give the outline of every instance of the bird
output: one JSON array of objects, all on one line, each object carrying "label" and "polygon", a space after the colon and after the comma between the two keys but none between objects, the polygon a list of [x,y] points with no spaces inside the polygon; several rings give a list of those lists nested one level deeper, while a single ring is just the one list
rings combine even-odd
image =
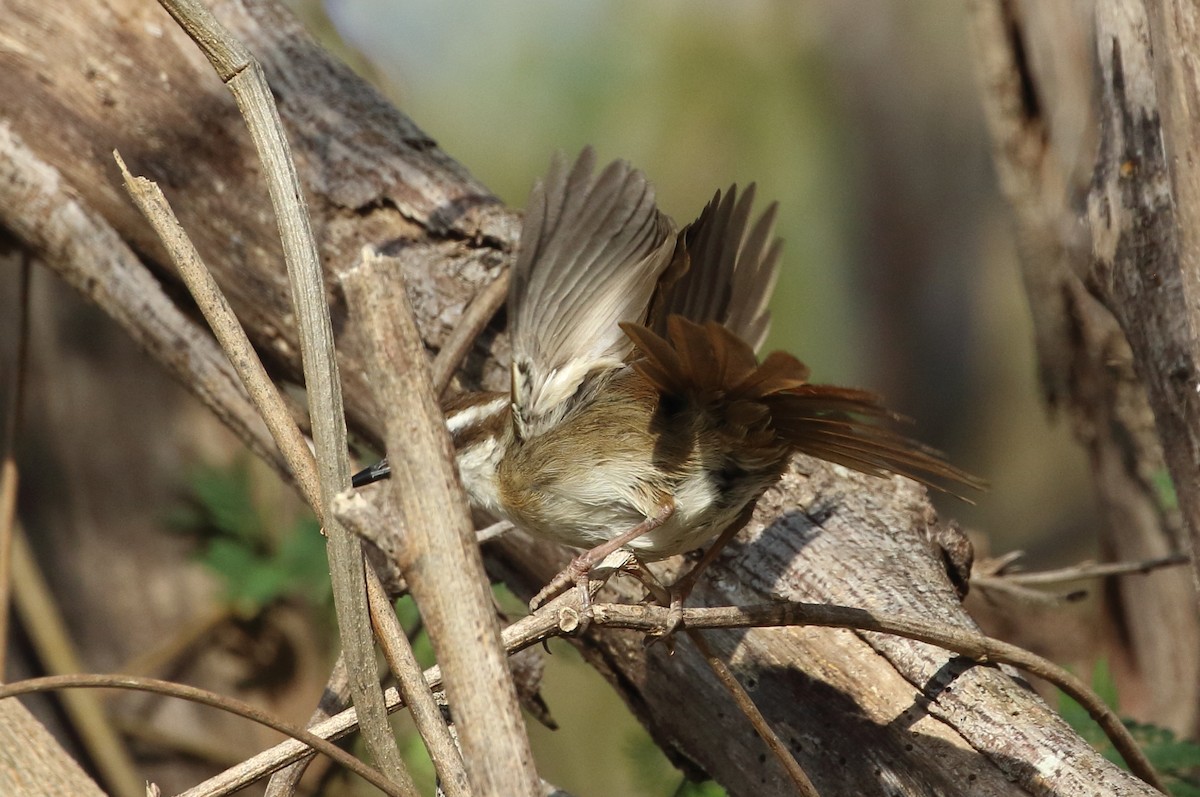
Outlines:
[{"label": "bird", "polygon": [[[530,604],[535,607],[576,583],[585,615],[590,612],[590,570],[617,550],[629,551],[638,565],[695,550],[716,540],[702,564],[746,523],[759,497],[780,478],[794,454],[801,453],[875,476],[901,475],[957,496],[984,483],[949,463],[942,454],[898,432],[899,418],[871,391],[812,383],[807,366],[781,350],[757,359],[770,327],[768,304],[778,273],[782,242],[774,236],[776,203],[754,218],[755,186],[717,191],[696,219],[681,229],[657,207],[654,188],[643,172],[618,159],[596,172],[596,154],[589,146],[571,163],[556,153],[545,177],[534,183],[526,208],[507,300],[511,354],[509,391],[462,394],[443,405],[463,487],[472,506],[532,534],[584,550]],[[665,592],[677,610],[698,576],[698,568]],[[385,478],[391,471],[385,459],[355,475],[355,487]]]}]

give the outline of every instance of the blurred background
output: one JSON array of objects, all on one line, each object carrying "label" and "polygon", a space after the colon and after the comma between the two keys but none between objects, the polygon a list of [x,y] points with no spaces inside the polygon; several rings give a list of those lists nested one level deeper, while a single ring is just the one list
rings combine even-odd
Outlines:
[{"label": "blurred background", "polygon": [[[695,216],[718,187],[757,182],[761,201],[780,201],[778,233],[786,241],[770,346],[789,350],[810,364],[817,380],[873,389],[917,423],[914,433],[993,485],[975,506],[941,501],[938,508],[968,529],[981,555],[1024,549],[1029,569],[1071,564],[1094,554],[1094,517],[1083,453],[1039,401],[1029,313],[1024,300],[1008,211],[997,193],[974,77],[966,11],[961,0],[693,0],[484,3],[452,0],[288,0],[315,35],[379,87],[450,155],[516,208],[558,148],[571,155],[591,143],[603,159],[627,158],[654,180],[660,205],[682,224]],[[57,580],[138,578],[161,616],[177,616],[176,652],[203,636],[215,670],[299,721],[307,715],[331,656],[326,594],[318,586],[322,558],[285,490],[103,318],[45,278],[35,284],[34,351],[23,472],[35,475],[22,497],[22,516],[30,527],[83,529],[83,537],[45,533],[36,542],[40,560],[57,563]],[[602,682],[562,644],[549,659],[544,695],[561,731],[533,730],[543,775],[580,797],[679,794],[680,778]],[[1025,624],[1021,607],[1003,607],[1008,623],[1036,629],[1022,641],[1085,668],[1098,642],[1088,633],[1100,608],[1093,602],[1034,612]],[[110,629],[86,624],[73,630],[89,652],[89,669],[133,669],[123,652],[162,644],[147,627],[115,643]],[[90,529],[81,519],[100,515],[81,487],[65,502],[47,474],[73,474],[113,505],[102,528]],[[153,562],[192,556],[190,600],[182,603],[180,575]],[[139,558],[112,556],[124,533],[137,540]],[[235,756],[218,743],[205,751],[206,761]],[[109,608],[118,616],[138,617],[137,603]],[[174,429],[176,436],[141,435],[138,429]],[[64,441],[92,452],[79,459]],[[130,451],[110,443],[126,437]]]}]

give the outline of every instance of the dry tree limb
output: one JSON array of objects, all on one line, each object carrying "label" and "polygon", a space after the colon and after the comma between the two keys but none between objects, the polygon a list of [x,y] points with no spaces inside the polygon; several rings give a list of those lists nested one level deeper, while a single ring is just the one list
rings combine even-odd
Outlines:
[{"label": "dry tree limb", "polygon": [[[1160,791],[1166,793],[1162,780],[1114,711],[1080,679],[1047,659],[1017,646],[985,636],[914,618],[881,616],[865,610],[832,605],[795,603],[774,606],[730,607],[684,610],[683,627],[691,630],[727,628],[806,626],[834,627],[884,633],[933,644],[982,664],[994,663],[1009,664],[1053,683],[1084,707],[1137,775]],[[667,608],[652,605],[628,606],[617,604],[598,604],[596,623],[607,626],[634,629],[651,633],[667,627]]]},{"label": "dry tree limb", "polygon": [[[321,505],[326,510],[334,494],[349,485],[350,478],[345,417],[325,287],[307,210],[283,127],[260,63],[195,0],[161,0],[162,5],[196,42],[236,100],[259,155],[279,227],[300,337],[302,359],[320,483]],[[354,701],[363,715],[363,734],[373,758],[393,780],[414,790],[388,723],[379,686],[366,596],[365,563],[361,543],[324,512],[325,529],[340,637],[346,659]]]},{"label": "dry tree limb", "polygon": [[446,681],[445,685],[472,788],[477,794],[516,797],[537,794],[539,785],[494,612],[489,585],[474,537],[474,527],[455,471],[453,449],[434,395],[425,350],[396,270],[380,267],[384,260],[364,250],[362,262],[342,278],[351,311],[360,317],[367,345],[371,383],[383,415],[393,475],[387,487],[406,524],[398,553],[401,569],[422,616]]},{"label": "dry tree limb", "polygon": [[[1103,521],[1099,529],[1100,548],[1116,560],[1152,559],[1187,547],[1180,519],[1187,515],[1194,535],[1200,494],[1193,472],[1198,419],[1189,314],[1196,303],[1185,301],[1178,258],[1180,229],[1195,229],[1195,220],[1178,216],[1173,206],[1156,83],[1156,57],[1185,57],[1155,44],[1142,2],[1093,0],[1071,3],[1015,3],[1008,0],[975,0],[970,4],[975,59],[1000,187],[1013,211],[1022,272],[1033,317],[1039,373],[1047,406],[1063,413],[1087,454]],[[1132,658],[1145,703],[1137,713],[1179,732],[1192,733],[1200,717],[1200,622],[1192,580],[1181,570],[1132,587],[1118,581],[1106,586],[1121,616],[1111,636],[1119,655]],[[1186,473],[1177,509],[1163,499],[1155,481],[1168,467],[1177,480]],[[1178,167],[1194,171],[1195,165],[1176,160]]]},{"label": "dry tree limb", "polygon": [[[1177,0],[1145,0],[1152,74],[1127,76],[1154,79],[1154,97],[1135,97],[1121,112],[1135,109],[1156,114],[1161,160],[1168,181],[1171,212],[1166,221],[1172,247],[1157,253],[1163,259],[1139,258],[1133,262],[1119,262],[1120,253],[1105,251],[1100,257],[1115,255],[1113,264],[1101,268],[1111,280],[1113,268],[1129,271],[1113,280],[1110,300],[1131,299],[1122,323],[1135,346],[1140,364],[1151,377],[1149,388],[1187,533],[1184,538],[1191,555],[1196,608],[1200,610],[1200,480],[1195,478],[1200,465],[1200,323],[1195,314],[1200,302],[1200,135],[1195,114],[1200,106],[1200,11],[1194,3]],[[1160,305],[1160,289],[1165,285],[1177,301],[1164,310]],[[1154,327],[1140,340],[1133,340],[1130,327]],[[1111,69],[1122,70],[1119,49],[1114,48]],[[1156,100],[1150,108],[1137,106],[1150,99]],[[1135,172],[1144,165],[1134,163]]]}]

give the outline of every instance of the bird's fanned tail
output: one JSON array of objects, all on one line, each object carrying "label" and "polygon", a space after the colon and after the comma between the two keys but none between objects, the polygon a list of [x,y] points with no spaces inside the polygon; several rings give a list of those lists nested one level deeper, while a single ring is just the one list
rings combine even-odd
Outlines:
[{"label": "bird's fanned tail", "polygon": [[642,325],[622,324],[622,328],[639,350],[632,367],[664,394],[700,401],[751,402],[765,407],[775,439],[790,449],[875,476],[898,474],[966,500],[961,488],[983,489],[984,482],[947,462],[939,452],[896,431],[890,426],[905,419],[887,409],[877,395],[861,390],[808,383],[809,371],[799,360],[783,352],[772,353],[760,365],[750,346],[718,323],[697,324],[677,315],[668,319],[666,338]]}]

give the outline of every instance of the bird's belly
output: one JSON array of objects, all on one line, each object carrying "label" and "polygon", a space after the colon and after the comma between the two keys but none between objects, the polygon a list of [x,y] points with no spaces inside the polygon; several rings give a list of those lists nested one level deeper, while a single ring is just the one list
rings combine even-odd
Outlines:
[{"label": "bird's belly", "polygon": [[736,519],[753,495],[722,495],[708,473],[698,472],[664,489],[661,485],[633,477],[625,467],[591,467],[577,479],[564,478],[535,490],[522,501],[510,503],[505,509],[509,520],[529,532],[580,548],[592,548],[622,534],[656,514],[664,503],[673,503],[675,512],[660,526],[650,530],[628,543],[627,547],[645,559],[655,560],[696,549],[710,541]]}]

